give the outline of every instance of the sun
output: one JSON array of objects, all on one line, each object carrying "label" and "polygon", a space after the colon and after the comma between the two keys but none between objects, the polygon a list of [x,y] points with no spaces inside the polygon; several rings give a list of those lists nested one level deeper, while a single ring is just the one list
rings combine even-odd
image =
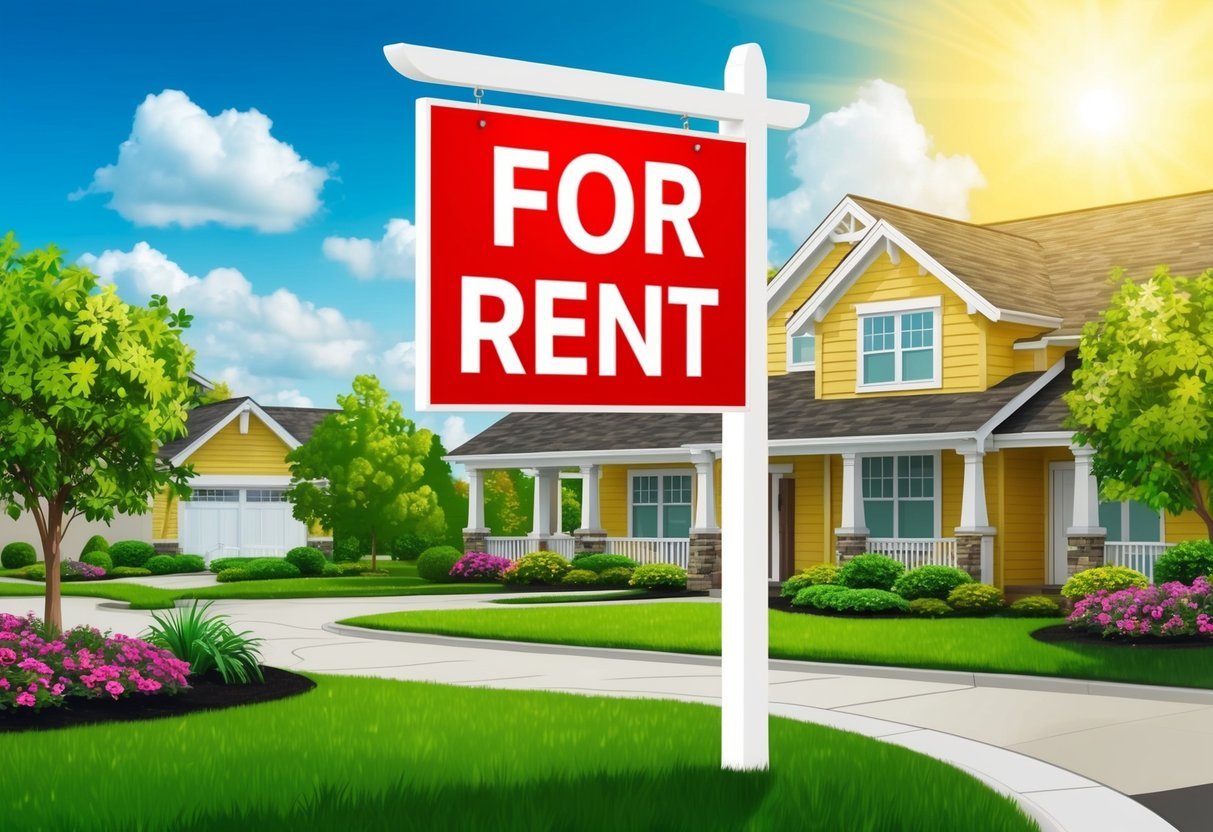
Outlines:
[{"label": "sun", "polygon": [[1116,89],[1105,87],[1092,87],[1080,92],[1076,104],[1074,114],[1079,125],[1090,133],[1102,136],[1112,136],[1125,127],[1128,108],[1125,95]]}]

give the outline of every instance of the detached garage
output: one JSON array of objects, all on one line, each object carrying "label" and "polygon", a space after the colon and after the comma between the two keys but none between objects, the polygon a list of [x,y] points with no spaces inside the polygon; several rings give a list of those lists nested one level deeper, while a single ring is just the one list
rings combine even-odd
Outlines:
[{"label": "detached garage", "polygon": [[166,493],[158,496],[152,507],[152,540],[158,550],[202,555],[208,562],[215,557],[250,556],[280,556],[294,546],[309,545],[330,550],[332,538],[321,529],[310,529],[294,518],[283,494],[291,481],[285,455],[308,439],[316,426],[334,410],[314,408],[262,407],[247,397],[197,407],[189,415],[187,436],[162,447],[160,457],[177,465],[190,464],[196,473],[190,482],[193,490],[190,499],[170,499]]}]

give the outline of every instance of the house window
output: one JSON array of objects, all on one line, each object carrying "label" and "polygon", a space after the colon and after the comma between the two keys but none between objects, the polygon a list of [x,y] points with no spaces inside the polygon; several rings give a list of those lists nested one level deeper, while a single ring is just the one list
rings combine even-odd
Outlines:
[{"label": "house window", "polygon": [[248,489],[246,492],[246,501],[250,503],[277,503],[286,502],[285,493],[285,489],[277,488],[279,489]]},{"label": "house window", "polygon": [[935,538],[936,498],[936,464],[934,455],[908,455],[904,456],[863,457],[861,473],[864,502],[865,522],[871,536],[879,538]]},{"label": "house window", "polygon": [[926,299],[925,305],[935,308],[923,308],[923,301],[863,304],[857,305],[859,345],[859,389],[920,389],[939,385],[940,379],[940,317],[937,299]]},{"label": "house window", "polygon": [[1161,542],[1163,538],[1161,514],[1147,505],[1136,501],[1118,502],[1101,502],[1099,508],[1099,522],[1107,531],[1106,541],[1111,542]]},{"label": "house window", "polygon": [[689,537],[692,516],[691,507],[691,476],[680,474],[634,474],[631,478],[631,536],[638,537],[661,538]]},{"label": "house window", "polygon": [[813,332],[802,332],[789,335],[788,340],[788,358],[787,365],[789,370],[803,370],[812,369],[815,364],[815,337]]},{"label": "house window", "polygon": [[239,502],[239,489],[201,488],[193,488],[189,500],[192,502]]}]

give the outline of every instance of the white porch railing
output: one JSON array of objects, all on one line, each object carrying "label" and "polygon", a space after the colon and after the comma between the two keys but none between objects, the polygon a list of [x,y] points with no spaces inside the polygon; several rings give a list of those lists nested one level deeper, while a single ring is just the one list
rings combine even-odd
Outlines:
[{"label": "white porch railing", "polygon": [[517,560],[528,553],[539,549],[534,540],[528,537],[518,537],[488,536],[486,540],[487,554],[507,558],[513,561]]},{"label": "white porch railing", "polygon": [[1105,542],[1105,564],[1122,566],[1137,570],[1145,575],[1149,580],[1153,581],[1153,574],[1154,564],[1158,557],[1174,544],[1162,542]]},{"label": "white porch railing", "polygon": [[659,563],[672,563],[684,568],[688,568],[689,556],[689,538],[648,538],[626,537],[607,537],[605,548],[606,553],[626,556],[640,564]]},{"label": "white porch railing", "polygon": [[957,566],[955,538],[912,539],[892,538],[868,538],[866,542],[866,551],[870,553],[878,553],[886,555],[904,564],[908,569],[924,565],[936,565]]}]

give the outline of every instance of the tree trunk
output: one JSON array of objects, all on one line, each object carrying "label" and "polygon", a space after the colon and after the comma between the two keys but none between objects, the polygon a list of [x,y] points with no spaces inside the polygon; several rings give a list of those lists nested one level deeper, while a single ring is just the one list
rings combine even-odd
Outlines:
[{"label": "tree trunk", "polygon": [[1190,478],[1190,484],[1194,500],[1195,513],[1205,522],[1207,530],[1207,535],[1210,540],[1213,540],[1213,514],[1203,492],[1202,485],[1200,481],[1195,478]]},{"label": "tree trunk", "polygon": [[60,558],[60,531],[58,522],[50,523],[42,540],[45,571],[45,597],[44,620],[47,630],[47,637],[54,639],[62,629]]},{"label": "tree trunk", "polygon": [[372,571],[377,571],[377,537],[376,532],[372,529],[371,542]]}]

